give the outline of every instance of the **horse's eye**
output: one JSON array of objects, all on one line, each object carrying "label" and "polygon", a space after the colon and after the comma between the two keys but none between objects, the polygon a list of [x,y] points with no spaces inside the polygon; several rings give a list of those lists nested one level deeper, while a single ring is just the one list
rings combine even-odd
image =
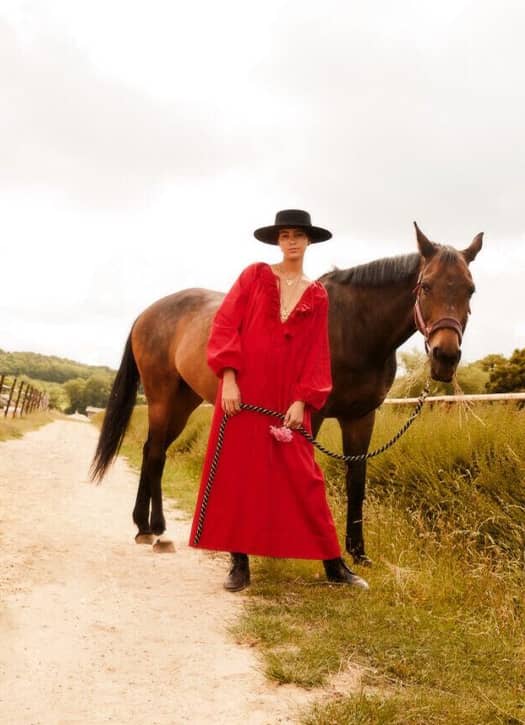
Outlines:
[{"label": "horse's eye", "polygon": [[429,294],[431,290],[431,285],[428,283],[424,282],[421,284],[421,288],[422,290],[425,294]]}]

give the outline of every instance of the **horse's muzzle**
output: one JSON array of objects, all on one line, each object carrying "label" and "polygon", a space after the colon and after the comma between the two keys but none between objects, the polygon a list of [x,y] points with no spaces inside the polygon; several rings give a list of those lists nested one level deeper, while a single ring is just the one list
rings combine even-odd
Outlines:
[{"label": "horse's muzzle", "polygon": [[444,329],[438,331],[430,342],[428,351],[431,369],[432,379],[442,382],[450,382],[453,378],[461,358],[461,350],[458,337],[454,330],[448,329]]}]

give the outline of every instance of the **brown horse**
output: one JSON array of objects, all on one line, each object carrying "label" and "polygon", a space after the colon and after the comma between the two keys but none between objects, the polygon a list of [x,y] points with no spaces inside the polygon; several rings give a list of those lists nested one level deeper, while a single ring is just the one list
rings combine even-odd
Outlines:
[{"label": "brown horse", "polygon": [[[469,247],[461,251],[429,241],[415,224],[419,253],[383,259],[350,269],[329,272],[320,278],[329,293],[329,328],[332,364],[333,390],[324,408],[313,416],[312,427],[315,436],[325,416],[337,418],[341,427],[344,454],[364,454],[368,449],[377,408],[382,404],[394,379],[396,368],[396,349],[419,328],[424,335],[433,379],[450,382],[460,359],[462,337],[470,310],[470,298],[475,290],[469,267],[482,247],[482,234],[477,235]],[[190,414],[204,400],[215,403],[218,381],[206,363],[206,346],[212,319],[223,297],[222,293],[201,289],[187,289],[159,300],[143,312],[133,325],[113,387],[93,463],[93,478],[100,479],[119,450],[133,409],[140,376],[148,403],[149,432],[144,447],[140,479],[133,519],[138,528],[137,541],[146,543],[165,531],[161,483],[167,448],[183,430]],[[366,463],[350,463],[347,468],[347,514],[346,547],[356,563],[370,563],[365,553],[362,520],[362,508],[365,490]]]}]

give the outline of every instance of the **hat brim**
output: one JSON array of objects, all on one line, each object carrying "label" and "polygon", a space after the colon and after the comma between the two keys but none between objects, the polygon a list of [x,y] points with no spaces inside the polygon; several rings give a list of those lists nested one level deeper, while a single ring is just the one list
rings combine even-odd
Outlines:
[{"label": "hat brim", "polygon": [[278,234],[281,229],[292,228],[296,228],[304,230],[311,243],[316,243],[326,241],[332,237],[332,233],[325,229],[319,227],[288,224],[284,224],[280,225],[275,225],[259,228],[254,231],[254,235],[259,241],[270,244],[277,245],[278,243]]}]

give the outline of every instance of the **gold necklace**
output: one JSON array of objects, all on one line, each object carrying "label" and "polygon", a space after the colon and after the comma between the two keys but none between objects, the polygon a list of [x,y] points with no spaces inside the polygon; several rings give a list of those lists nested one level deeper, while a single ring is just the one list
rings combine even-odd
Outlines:
[{"label": "gold necklace", "polygon": [[279,267],[280,274],[281,278],[285,283],[288,287],[289,287],[293,285],[303,276],[302,272],[295,276],[290,278],[286,278],[282,269],[282,267]]},{"label": "gold necklace", "polygon": [[[286,320],[291,313],[298,301],[298,299],[294,293],[296,284],[299,279],[298,275],[287,288],[288,295],[284,295],[284,291],[281,287],[280,294],[280,316],[282,323]],[[293,290],[291,289],[293,284]],[[290,303],[293,301],[293,305]]]},{"label": "gold necklace", "polygon": [[283,323],[288,317],[290,313],[290,310],[281,303],[280,310],[280,318]]}]

